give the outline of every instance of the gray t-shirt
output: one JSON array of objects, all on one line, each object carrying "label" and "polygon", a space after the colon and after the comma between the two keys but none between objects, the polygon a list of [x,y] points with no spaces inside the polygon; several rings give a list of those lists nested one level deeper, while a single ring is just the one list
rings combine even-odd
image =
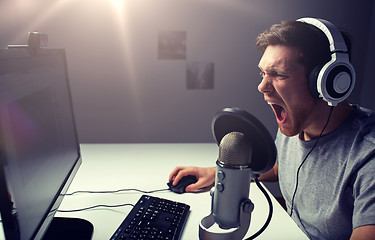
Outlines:
[{"label": "gray t-shirt", "polygon": [[[301,229],[312,239],[349,239],[353,229],[360,226],[375,224],[375,114],[369,110],[356,106],[354,110],[338,129],[331,133],[320,138],[319,142],[301,167],[298,178],[298,186],[295,198],[292,217]],[[302,141],[297,136],[287,137],[279,131],[275,142],[278,150],[279,176],[279,184],[289,212],[290,213],[292,197],[295,189],[296,183],[297,170],[306,155],[312,148],[316,140]]]}]

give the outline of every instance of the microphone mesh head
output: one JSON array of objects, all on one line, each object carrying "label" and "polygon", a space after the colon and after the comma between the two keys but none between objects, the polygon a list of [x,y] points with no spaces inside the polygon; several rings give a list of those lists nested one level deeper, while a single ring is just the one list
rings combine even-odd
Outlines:
[{"label": "microphone mesh head", "polygon": [[219,161],[224,164],[228,165],[243,166],[251,164],[251,147],[252,147],[251,143],[245,136],[245,135],[239,132],[230,132],[223,137],[220,143],[219,148]]}]

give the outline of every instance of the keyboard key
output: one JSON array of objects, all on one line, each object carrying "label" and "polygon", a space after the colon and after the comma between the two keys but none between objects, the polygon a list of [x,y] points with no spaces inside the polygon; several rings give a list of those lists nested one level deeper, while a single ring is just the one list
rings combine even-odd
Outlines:
[{"label": "keyboard key", "polygon": [[174,202],[169,200],[146,195],[143,195],[115,232],[111,238],[111,240],[123,239],[125,240],[138,239],[136,240],[146,239],[169,240],[179,240],[183,228],[187,218],[190,206],[186,204],[178,202]]}]

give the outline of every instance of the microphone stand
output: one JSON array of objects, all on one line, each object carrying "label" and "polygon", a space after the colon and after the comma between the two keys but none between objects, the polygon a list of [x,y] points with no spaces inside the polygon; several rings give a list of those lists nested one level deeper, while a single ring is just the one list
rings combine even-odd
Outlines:
[{"label": "microphone stand", "polygon": [[[203,218],[200,223],[199,228],[199,239],[204,240],[235,240],[243,238],[247,232],[249,227],[251,218],[251,214],[254,208],[254,205],[248,197],[242,201],[239,207],[240,213],[240,223],[238,227],[227,229],[222,229],[216,222],[213,215],[213,213],[211,210],[211,214]],[[212,197],[212,204],[213,206],[215,188],[214,186],[209,193]]]}]

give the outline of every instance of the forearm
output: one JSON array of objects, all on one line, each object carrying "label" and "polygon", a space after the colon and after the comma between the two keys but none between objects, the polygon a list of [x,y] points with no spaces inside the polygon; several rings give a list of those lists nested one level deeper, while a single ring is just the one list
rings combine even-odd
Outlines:
[{"label": "forearm", "polygon": [[273,182],[278,181],[278,164],[277,161],[272,169],[271,169],[267,172],[260,175],[258,179],[261,181],[269,182]]},{"label": "forearm", "polygon": [[354,229],[351,236],[350,240],[371,240],[375,239],[375,225],[368,225],[366,226],[362,226]]}]

